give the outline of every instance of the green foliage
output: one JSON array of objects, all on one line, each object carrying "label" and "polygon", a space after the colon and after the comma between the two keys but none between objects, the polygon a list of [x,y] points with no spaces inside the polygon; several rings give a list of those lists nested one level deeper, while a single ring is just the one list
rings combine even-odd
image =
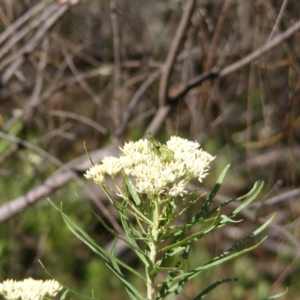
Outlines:
[{"label": "green foliage", "polygon": [[[145,198],[139,194],[132,182],[127,177],[124,188],[128,197],[119,202],[112,197],[106,186],[102,187],[109,199],[118,210],[126,236],[125,238],[107,226],[103,220],[98,217],[102,225],[115,236],[116,240],[111,250],[107,251],[100,247],[92,237],[65,214],[62,208],[55,207],[61,214],[65,223],[72,232],[101,258],[104,263],[119,279],[125,286],[130,299],[145,299],[142,293],[132,285],[124,274],[124,270],[141,279],[147,286],[150,280],[154,279],[158,273],[165,272],[169,274],[165,281],[158,283],[154,288],[157,292],[156,300],[171,299],[181,292],[186,283],[203,272],[235,258],[252,250],[262,243],[266,239],[263,238],[253,246],[241,249],[244,244],[254,237],[258,236],[272,221],[273,217],[253,232],[220,254],[208,260],[200,267],[187,268],[191,247],[195,242],[227,224],[237,222],[233,219],[255,199],[261,190],[263,185],[255,184],[249,193],[241,197],[229,200],[217,206],[212,206],[213,200],[221,186],[229,166],[227,166],[221,174],[215,186],[207,197],[203,200],[204,194],[197,195],[199,191],[194,191],[185,196],[180,200],[182,205],[178,206],[175,198],[165,202],[163,210],[158,207],[156,202],[145,203]],[[118,238],[123,240],[138,256],[145,267],[145,274],[143,275],[116,257],[115,252]],[[180,225],[176,223],[177,218],[198,201],[203,202],[200,208],[188,222]],[[221,284],[236,281],[236,278],[223,278],[216,281],[205,288],[193,298],[196,300],[201,299]],[[222,214],[223,208],[234,201],[240,204],[227,216]],[[152,250],[154,241],[157,248],[158,259],[153,261]],[[192,231],[194,227],[199,229]],[[127,217],[131,215],[134,219]]]},{"label": "green foliage", "polygon": [[[100,273],[107,274],[109,271],[103,264],[96,277],[95,260],[91,259],[92,253],[73,235],[65,224],[60,214],[47,200],[43,200],[21,213],[9,222],[2,224],[0,228],[0,275],[1,281],[7,278],[26,278],[30,273],[34,278],[49,279],[48,273],[43,270],[37,260],[41,261],[45,268],[52,276],[55,279],[74,289],[79,290],[86,295],[91,295],[94,289],[94,294],[99,296],[103,293],[109,293],[109,287],[115,290],[119,290],[120,298],[125,298],[117,278],[111,281],[109,276],[102,275],[106,278],[107,284],[98,279]],[[73,215],[77,223],[84,228],[89,228],[94,222],[93,216],[90,214],[90,210],[81,200],[77,199],[74,193],[79,188],[74,184],[72,184],[62,190],[53,197],[54,202],[58,199],[76,199],[71,201],[67,200],[64,201],[64,208],[67,214]],[[19,189],[23,186],[19,180],[19,185],[15,184],[14,188]],[[94,231],[89,229],[90,234],[95,235]],[[69,293],[65,299],[71,299]],[[95,279],[90,281],[92,274]],[[9,180],[11,184],[16,181]],[[101,299],[101,296],[96,298]],[[97,284],[94,283],[98,280]]]},{"label": "green foliage", "polygon": [[[7,133],[11,136],[14,137],[18,136],[18,134],[22,131],[23,127],[23,123],[22,121],[18,121],[10,127]],[[12,142],[6,139],[0,139],[0,156],[12,143]]]}]

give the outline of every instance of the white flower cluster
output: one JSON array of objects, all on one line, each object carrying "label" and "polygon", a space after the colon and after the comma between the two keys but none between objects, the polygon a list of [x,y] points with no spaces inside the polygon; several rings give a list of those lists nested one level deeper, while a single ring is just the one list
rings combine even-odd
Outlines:
[{"label": "white flower cluster", "polygon": [[7,280],[0,284],[0,295],[2,295],[8,300],[40,300],[45,299],[45,295],[46,296],[54,297],[62,288],[62,287],[57,281],[53,280],[45,280],[47,281],[40,280],[36,280],[29,278],[22,281],[16,281],[11,279]]},{"label": "white flower cluster", "polygon": [[140,140],[136,142],[132,142],[126,143],[122,149],[123,154],[120,158],[112,157],[107,157],[103,159],[102,164],[93,166],[86,172],[85,177],[92,180],[101,185],[105,185],[105,175],[107,174],[113,177],[121,171],[126,175],[134,179],[136,187],[139,193],[143,193],[149,195],[159,195],[164,194],[172,196],[182,195],[187,192],[185,190],[186,185],[191,179],[196,178],[201,182],[206,175],[209,169],[209,163],[215,158],[201,149],[199,143],[186,140],[179,137],[173,136],[163,147],[167,147],[173,155],[171,159],[163,160],[151,150],[148,140]]}]

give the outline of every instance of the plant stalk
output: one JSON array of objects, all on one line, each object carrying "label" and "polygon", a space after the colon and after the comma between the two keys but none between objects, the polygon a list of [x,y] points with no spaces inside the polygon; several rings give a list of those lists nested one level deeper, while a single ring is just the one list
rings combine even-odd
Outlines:
[{"label": "plant stalk", "polygon": [[152,218],[153,223],[152,228],[151,226],[150,233],[151,237],[149,245],[149,257],[150,261],[149,266],[146,267],[147,285],[147,299],[150,300],[155,300],[155,285],[154,281],[156,276],[156,274],[152,272],[154,268],[156,261],[159,233],[159,216],[160,206],[158,202],[154,201],[153,212],[152,211],[153,220]]}]

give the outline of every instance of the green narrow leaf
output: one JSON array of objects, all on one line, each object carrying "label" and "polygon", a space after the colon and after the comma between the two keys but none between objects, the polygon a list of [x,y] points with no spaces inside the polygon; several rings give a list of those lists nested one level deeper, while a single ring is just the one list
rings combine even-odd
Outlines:
[{"label": "green narrow leaf", "polygon": [[176,219],[181,215],[188,209],[193,205],[199,201],[203,196],[204,198],[205,193],[204,193],[199,196],[195,197],[195,198],[190,200],[189,197],[193,194],[199,190],[195,190],[197,191],[193,191],[189,193],[188,193],[186,197],[184,197],[182,202],[186,201],[184,200],[187,199],[188,199],[188,203],[177,213],[173,213],[172,216],[173,217],[171,221],[175,220]]},{"label": "green narrow leaf", "polygon": [[109,258],[116,261],[130,272],[144,280],[145,280],[145,278],[135,270],[127,265],[123,262],[112,255],[108,252],[101,248],[90,236],[75,223],[66,215],[62,212],[61,212],[64,220],[66,224],[73,233],[96,253],[100,255],[104,262],[110,264]]},{"label": "green narrow leaf", "polygon": [[[128,294],[132,300],[135,300],[136,299],[132,292],[132,289],[126,284],[125,283],[125,288]],[[111,260],[112,264],[116,271],[117,270],[121,275],[122,273],[120,269],[119,266],[116,261],[117,260]],[[112,247],[110,252],[112,256],[115,256],[116,247],[117,245],[117,241],[115,238],[115,241]]]},{"label": "green narrow leaf", "polygon": [[129,178],[127,176],[126,180],[126,184],[133,199],[136,205],[139,206],[141,203],[141,201],[135,187]]},{"label": "green narrow leaf", "polygon": [[60,212],[62,216],[64,221],[72,233],[76,236],[83,242],[92,250],[99,255],[109,269],[122,281],[125,286],[127,291],[132,299],[143,299],[139,292],[126,280],[124,276],[120,271],[119,267],[117,269],[115,266],[116,263],[120,265],[126,269],[133,274],[142,279],[146,282],[146,279],[142,275],[132,268],[114,256],[110,253],[101,248],[91,237],[74,222],[60,209],[57,207],[49,200],[50,203]]},{"label": "green narrow leaf", "polygon": [[250,192],[247,194],[249,197],[246,201],[234,210],[228,217],[230,218],[235,217],[238,213],[244,209],[252,202],[253,202],[261,191],[263,187],[263,181],[257,188],[258,183],[256,182]]},{"label": "green narrow leaf", "polygon": [[62,295],[60,299],[61,300],[65,300],[67,295],[69,292],[69,290],[66,290]]},{"label": "green narrow leaf", "polygon": [[237,199],[236,198],[232,198],[232,199],[227,200],[214,208],[205,215],[205,218],[209,218],[210,216],[214,215],[215,212],[220,208],[220,209],[228,205],[229,203],[237,201]]},{"label": "green narrow leaf", "polygon": [[288,287],[285,291],[279,294],[273,296],[267,297],[269,298],[265,298],[262,300],[276,299],[286,294],[287,294],[288,290]]},{"label": "green narrow leaf", "polygon": [[241,220],[234,220],[225,215],[220,216],[222,217],[222,221],[220,223],[222,226],[228,223],[239,223],[243,221]]},{"label": "green narrow leaf", "polygon": [[[171,286],[173,281],[176,277],[179,272],[180,271],[175,270],[171,272],[170,272],[164,283],[163,283],[161,288],[158,294],[157,299],[158,300],[164,299],[166,296],[171,295],[166,299],[169,300],[173,299],[173,294],[171,294],[172,290]],[[185,247],[183,253],[181,254],[182,258],[186,260],[187,261],[189,254],[190,250],[190,246],[186,246],[188,247]],[[175,265],[175,267],[179,267],[180,266],[180,262],[178,261]],[[183,286],[182,284],[181,288]]]},{"label": "green narrow leaf", "polygon": [[[126,215],[120,212],[120,217],[122,224],[124,230],[129,240],[129,241],[122,239],[126,243],[134,250],[139,257],[144,263],[147,267],[149,265],[149,261],[148,258],[142,250],[141,250],[136,242],[136,238],[134,237],[132,237],[132,229],[129,227],[133,225],[127,217]],[[139,232],[141,232],[137,230],[139,229],[135,229]]]},{"label": "green narrow leaf", "polygon": [[[253,237],[258,235],[261,232],[273,221],[274,215],[257,229],[252,233],[229,249],[225,251],[217,257],[203,266],[195,269],[187,273],[182,274],[174,273],[173,276],[168,276],[167,280],[162,287],[161,292],[163,293],[159,293],[159,296],[166,295],[170,295],[170,297],[177,295],[181,290],[184,284],[191,279],[198,275],[204,270],[214,267],[226,261],[228,261],[234,258],[251,251],[257,247],[264,242],[267,237],[265,237],[259,242],[253,246],[242,250],[236,253],[229,255],[228,254],[233,251],[247,241]],[[172,281],[176,281],[178,280],[180,281],[171,286]],[[162,297],[158,299],[164,299]]]},{"label": "green narrow leaf", "polygon": [[208,263],[207,264],[217,261],[225,257],[230,253],[234,251],[238,248],[244,243],[256,236],[264,230],[272,221],[274,217],[274,214],[273,216],[257,229],[254,231],[249,235],[243,239],[239,241],[230,248],[225,251],[216,257],[211,261]]},{"label": "green narrow leaf", "polygon": [[[75,293],[74,294],[86,299],[93,300],[97,300],[96,298],[92,297],[92,298],[83,294],[81,294],[69,287],[58,281],[61,286],[67,290],[63,293],[62,297],[69,292]],[[54,276],[50,274],[50,273],[45,267],[39,259],[38,262],[39,262],[41,266],[49,276],[53,279],[57,281]]]},{"label": "green narrow leaf", "polygon": [[198,232],[195,233],[183,239],[179,240],[178,241],[159,250],[159,252],[163,252],[171,250],[176,248],[180,246],[184,246],[189,245],[193,243],[205,235],[206,235],[214,229],[217,228],[215,224],[216,223],[215,220],[214,221],[212,224]]},{"label": "green narrow leaf", "polygon": [[115,200],[110,194],[106,186],[102,185],[101,186],[101,187],[107,197],[110,201],[116,208],[118,210],[120,210],[120,203]]},{"label": "green narrow leaf", "polygon": [[[210,226],[206,228],[201,231],[194,234],[187,238],[183,239],[185,232],[195,224],[187,224],[185,228],[178,232],[178,236],[174,241],[178,241],[160,250],[161,251],[166,251],[162,257],[157,263],[157,269],[160,270],[165,262],[171,257],[178,253],[178,252],[182,252],[179,260],[173,268],[173,272],[170,273],[160,291],[158,299],[162,299],[171,292],[170,289],[171,283],[178,273],[177,269],[178,270],[182,264],[182,259],[187,261],[189,254],[191,244],[203,236],[208,234],[212,230],[217,228],[217,226],[221,219],[221,211],[219,208],[217,217],[210,219],[214,222]],[[182,286],[179,286],[179,282],[177,285],[177,289],[181,289],[185,281],[181,281]],[[199,221],[195,218],[193,218],[192,221]],[[205,221],[210,221],[209,219]]]},{"label": "green narrow leaf", "polygon": [[[186,224],[184,230],[182,230],[176,233],[175,244],[183,239],[184,234],[194,225],[199,223],[199,222],[203,217],[207,211],[222,183],[224,179],[226,173],[230,166],[231,165],[227,165],[222,172],[219,177],[216,184],[204,203],[201,209],[196,213],[188,224]],[[201,197],[201,196],[197,198],[198,199],[202,198]]]},{"label": "green narrow leaf", "polygon": [[86,154],[92,166],[94,166],[94,164],[87,149],[85,141],[83,143]]},{"label": "green narrow leaf", "polygon": [[236,278],[225,278],[227,279],[222,279],[218,281],[211,285],[195,297],[193,300],[200,300],[204,298],[207,294],[218,286],[224,283],[229,282],[235,282],[239,280]]},{"label": "green narrow leaf", "polygon": [[253,250],[254,249],[262,243],[266,238],[265,236],[259,243],[258,243],[253,246],[243,250],[237,253],[235,253],[229,256],[226,256],[216,261],[214,261],[203,266],[195,269],[187,273],[181,274],[173,278],[173,280],[179,280],[179,282],[174,285],[170,290],[174,296],[180,292],[182,288],[182,285],[193,278],[198,275],[205,270],[216,266],[232,259]]},{"label": "green narrow leaf", "polygon": [[[223,170],[220,175],[217,181],[217,182],[212,190],[200,211],[194,216],[195,219],[199,219],[203,217],[203,216],[207,211],[219,189],[221,186],[225,176],[230,166],[231,165],[227,165]],[[192,221],[193,223],[193,220]]]},{"label": "green narrow leaf", "polygon": [[[218,208],[221,208],[226,206],[232,202],[242,201],[248,197],[250,197],[252,193],[256,190],[257,190],[257,192],[256,196],[257,196],[259,192],[258,192],[257,187],[257,181],[249,192],[242,196],[237,198],[233,198],[226,201],[219,205],[209,212],[207,213],[209,214],[205,215],[205,218],[209,217],[215,213]],[[243,206],[239,206],[235,211],[235,215],[232,213],[228,216],[226,217],[230,217],[230,218],[234,216],[243,209],[244,206],[244,208],[247,206],[256,198],[254,197],[253,199],[252,197],[248,199],[249,201],[250,202],[246,202]],[[262,188],[260,185],[259,190]]]},{"label": "green narrow leaf", "polygon": [[[144,253],[138,246],[135,240],[136,239],[131,239],[127,232],[126,233],[129,239],[129,242],[126,238],[119,234],[107,225],[100,216],[93,211],[86,203],[84,203],[89,210],[97,219],[104,227],[105,229],[113,235],[114,235],[116,239],[120,239],[121,240],[128,245],[133,249],[134,249],[138,256],[143,257]],[[122,214],[121,214],[120,217],[122,221]],[[125,216],[126,218],[126,215]]]},{"label": "green narrow leaf", "polygon": [[91,249],[100,256],[108,268],[123,282],[128,292],[136,297],[137,295],[141,300],[142,298],[138,291],[125,279],[124,275],[120,272],[119,268],[116,268],[115,265],[117,263],[122,266],[135,275],[145,280],[140,274],[126,264],[121,261],[112,255],[108,252],[98,246],[83,230],[74,223],[65,215],[63,215],[63,219],[71,231],[76,236],[81,240]]}]

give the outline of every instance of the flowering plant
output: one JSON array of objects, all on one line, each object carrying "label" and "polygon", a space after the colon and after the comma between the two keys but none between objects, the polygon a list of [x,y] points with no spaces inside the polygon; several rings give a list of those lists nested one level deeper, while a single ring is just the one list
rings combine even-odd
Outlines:
[{"label": "flowering plant", "polygon": [[57,281],[53,280],[35,280],[31,278],[27,278],[22,281],[17,281],[9,279],[0,284],[0,295],[4,296],[8,300],[36,300],[51,299],[47,297],[52,297],[56,296],[59,291],[63,288]]},{"label": "flowering plant", "polygon": [[[85,177],[92,180],[101,186],[108,198],[118,211],[125,235],[120,235],[100,220],[104,227],[116,237],[116,241],[110,252],[106,251],[101,247],[66,215],[61,211],[65,222],[74,233],[102,258],[105,263],[124,284],[130,299],[145,299],[149,300],[172,299],[180,293],[186,282],[198,275],[203,271],[236,257],[253,249],[263,242],[265,237],[257,244],[249,248],[237,251],[240,246],[251,238],[259,234],[271,222],[272,218],[252,233],[204,265],[191,269],[187,269],[187,261],[190,253],[191,247],[195,242],[229,223],[238,222],[234,220],[238,213],[254,200],[263,186],[256,184],[249,193],[241,197],[228,200],[220,205],[212,204],[215,196],[221,185],[228,167],[222,172],[215,186],[208,196],[199,193],[199,189],[189,191],[188,183],[195,179],[201,182],[208,173],[210,162],[215,158],[201,149],[199,143],[173,136],[164,145],[156,141],[149,132],[146,139],[127,143],[121,148],[122,154],[119,158],[115,157],[105,157],[101,164],[94,165],[86,172]],[[141,274],[117,258],[115,254],[118,239],[123,240],[136,254],[144,265],[145,273]],[[126,279],[120,267],[122,267],[143,280],[146,288],[146,296]],[[201,299],[213,289],[222,283],[237,280],[233,278],[225,278],[216,282],[195,296],[194,300]],[[222,214],[222,208],[235,201],[242,203],[227,216]],[[191,219],[183,224],[182,219],[183,214],[194,209],[197,202],[200,202],[200,209],[196,210]],[[107,181],[107,176],[112,178],[114,185],[110,187]],[[116,179],[117,175],[123,177],[121,186]],[[156,276],[162,273],[166,276]]]}]

